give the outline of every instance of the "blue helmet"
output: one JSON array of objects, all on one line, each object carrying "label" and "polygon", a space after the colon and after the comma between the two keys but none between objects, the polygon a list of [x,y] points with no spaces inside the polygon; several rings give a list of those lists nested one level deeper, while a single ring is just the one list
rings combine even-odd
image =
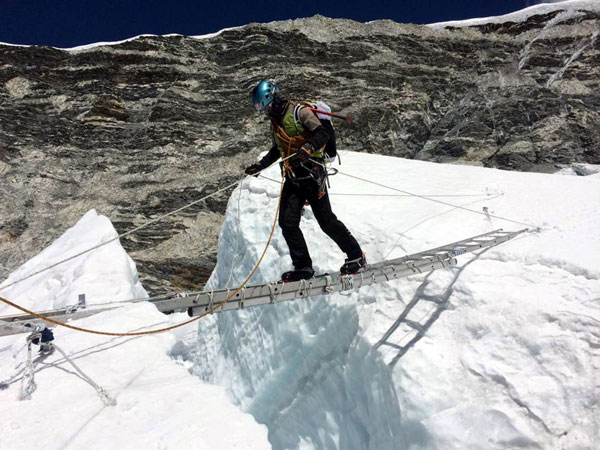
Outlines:
[{"label": "blue helmet", "polygon": [[270,104],[273,100],[275,94],[279,93],[279,89],[277,87],[273,82],[265,80],[261,80],[256,87],[252,90],[252,101],[255,107],[259,111],[263,111],[266,106]]}]

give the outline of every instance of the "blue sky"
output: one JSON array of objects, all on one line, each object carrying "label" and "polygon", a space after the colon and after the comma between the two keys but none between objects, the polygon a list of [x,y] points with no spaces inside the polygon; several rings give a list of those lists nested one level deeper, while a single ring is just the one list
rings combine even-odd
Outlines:
[{"label": "blue sky", "polygon": [[354,19],[363,22],[378,19],[391,19],[398,22],[408,22],[420,24],[504,14],[521,9],[538,2],[534,0],[486,0],[482,1],[430,0],[378,0],[356,1],[319,0],[257,1],[213,0],[209,2],[176,0],[166,1],[144,0],[0,0],[0,42],[68,47],[102,41],[119,40],[141,34],[160,34],[177,33],[187,35],[199,35],[214,32],[223,28],[244,25],[251,22],[266,22],[321,14],[329,17]]}]

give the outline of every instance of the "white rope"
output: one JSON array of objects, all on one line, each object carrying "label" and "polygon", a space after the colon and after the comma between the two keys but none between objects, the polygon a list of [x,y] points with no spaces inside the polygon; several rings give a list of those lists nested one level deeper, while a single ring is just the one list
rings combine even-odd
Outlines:
[{"label": "white rope", "polygon": [[116,406],[116,400],[111,397],[106,390],[101,387],[97,384],[78,367],[67,355],[62,349],[55,344],[51,343],[48,345],[59,351],[66,361],[70,363],[76,371],[80,374],[83,379],[95,389],[103,403],[107,406]]},{"label": "white rope", "polygon": [[[394,250],[399,243],[400,239],[408,232],[420,226],[430,220],[452,212],[456,209],[454,207],[443,212],[432,215],[427,217],[415,224],[403,230],[398,232],[398,236],[392,245],[390,249],[383,259],[387,259]],[[470,205],[484,201],[489,199],[480,199],[465,204],[460,206],[465,206]],[[401,247],[405,255],[409,255],[408,254],[405,249]],[[493,200],[501,195],[498,195],[488,200]]]},{"label": "white rope", "polygon": [[27,337],[27,360],[25,365],[24,374],[21,383],[18,399],[22,401],[31,399],[31,395],[37,388],[34,378],[34,368],[32,358],[32,350],[31,348],[33,339],[38,338],[41,342],[41,333],[33,333]]},{"label": "white rope", "polygon": [[[437,200],[431,196],[422,195],[413,193],[400,189],[389,186],[363,178],[339,171],[336,173],[371,184],[388,189],[407,195],[430,201],[466,211],[484,216],[489,219],[491,217],[502,220],[533,228],[538,231],[542,228],[536,225],[514,220],[504,217],[498,216],[483,212],[452,204],[441,200]],[[327,169],[326,165],[322,164],[317,161],[311,160],[316,164],[326,169]]]},{"label": "white rope", "polygon": [[[354,193],[345,193],[329,192],[329,196],[348,196],[371,197],[411,197],[413,194],[376,194]],[[495,194],[487,192],[486,193],[476,194],[420,194],[424,197],[492,197],[497,197],[505,194],[502,193],[497,193]],[[280,181],[271,178],[261,174],[260,177],[273,182],[280,183]]]},{"label": "white rope", "polygon": [[[479,211],[471,209],[461,205],[457,205],[440,200],[435,199],[434,197],[441,197],[441,195],[425,195],[417,194],[369,180],[342,172],[338,171],[339,174],[381,187],[402,193],[403,195],[415,197],[430,201],[447,206],[458,209],[484,216],[489,221],[493,218],[510,222],[532,228],[536,231],[541,230],[541,227],[536,225],[523,222],[500,216],[494,215],[489,213],[489,210]],[[312,161],[325,168],[326,166],[316,161]],[[494,198],[504,194],[497,194],[491,197]],[[370,196],[372,194],[355,194],[360,195]],[[261,176],[269,180],[271,179],[262,175]],[[490,196],[490,194],[485,194],[485,196]],[[460,195],[464,197],[468,195]],[[393,248],[394,248],[396,244],[395,242]],[[472,203],[478,203],[476,201]]]},{"label": "white rope", "polygon": [[43,330],[44,326],[40,324],[34,324],[33,327],[28,327],[23,324],[19,323],[14,323],[2,320],[0,320],[0,326],[1,326],[17,330],[23,332],[40,332]]},{"label": "white rope", "polygon": [[340,277],[340,279],[342,286],[342,290],[349,290],[354,289],[354,277],[351,275],[344,275]]},{"label": "white rope", "polygon": [[[269,290],[270,302],[272,304],[277,303],[281,294],[283,290],[283,286],[278,283],[275,283],[271,282],[267,284]],[[275,292],[276,290],[280,290],[279,291],[276,295]]]},{"label": "white rope", "polygon": [[88,253],[134,233],[139,230],[186,209],[232,187],[238,183],[237,181],[225,187],[206,196],[194,201],[189,204],[151,220],[131,230],[116,236],[104,242],[87,249],[44,268],[34,272],[18,280],[1,287],[0,290],[6,289],[51,269]]},{"label": "white rope", "polygon": [[327,274],[325,277],[326,282],[325,291],[327,294],[331,294],[336,291],[332,285],[332,279],[331,275]]},{"label": "white rope", "polygon": [[33,393],[38,388],[34,378],[35,370],[32,358],[32,346],[33,340],[38,339],[44,350],[51,353],[54,348],[61,354],[66,361],[70,363],[83,379],[95,389],[103,403],[107,406],[115,406],[117,401],[109,395],[106,390],[101,387],[97,384],[78,367],[67,355],[62,349],[55,344],[51,343],[41,344],[42,334],[37,332],[27,337],[27,358],[18,398],[20,400],[30,400]]},{"label": "white rope", "polygon": [[338,173],[364,182],[372,184],[419,198],[455,208],[487,217],[485,218],[491,217],[513,223],[526,226],[529,228],[533,228],[539,231],[540,227],[536,225],[514,220],[504,217],[490,214],[464,207],[465,206],[456,205],[440,200],[433,199],[427,196],[416,194],[400,189],[388,186],[359,177],[339,171]]},{"label": "white rope", "polygon": [[[265,168],[255,174],[247,175],[240,179],[216,191],[190,203],[160,216],[128,231],[118,235],[115,237],[78,253],[32,273],[20,279],[0,287],[0,291],[6,289],[51,269],[57,266],[65,263],[122,238],[132,234],[150,225],[158,222],[164,219],[191,207],[203,201],[235,186],[240,182],[252,176],[257,176],[263,171],[268,168]],[[284,161],[294,156],[294,153],[281,161]]]},{"label": "white rope", "polygon": [[[241,179],[227,186],[208,195],[141,225],[133,229],[119,235],[103,243],[97,245],[70,257],[55,263],[43,269],[39,270],[11,283],[1,287],[0,290],[8,288],[55,267],[108,244],[121,238],[129,235],[143,228],[184,210],[224,191],[253,176],[260,176],[268,180],[275,181],[261,174],[268,168],[265,168],[255,174],[245,176]],[[400,192],[405,196],[411,196],[431,201],[451,207],[455,209],[459,209],[485,216],[489,221],[491,217],[523,225],[539,230],[538,226],[490,214],[489,211],[483,212],[439,200],[436,200],[432,197],[442,197],[445,195],[426,195],[416,194],[396,188],[338,171],[340,174],[395,191]],[[152,297],[128,299],[124,300],[94,304],[94,306],[131,303],[147,301],[168,297],[164,295],[159,295]],[[504,194],[462,194],[450,195],[445,196],[467,197],[474,196],[481,197],[488,196],[497,197]],[[376,196],[381,194],[337,194],[340,195],[351,195]],[[294,156],[293,154],[282,160],[282,162]],[[315,162],[324,167],[321,163]]]}]

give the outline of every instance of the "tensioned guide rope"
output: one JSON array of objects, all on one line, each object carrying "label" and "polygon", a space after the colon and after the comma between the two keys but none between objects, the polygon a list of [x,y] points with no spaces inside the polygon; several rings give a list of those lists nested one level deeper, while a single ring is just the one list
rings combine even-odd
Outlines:
[{"label": "tensioned guide rope", "polygon": [[[384,188],[399,192],[405,195],[419,198],[454,208],[459,209],[484,216],[506,221],[536,229],[536,230],[541,228],[539,226],[495,215],[488,213],[475,210],[436,199],[435,197],[450,197],[489,196],[497,196],[500,194],[462,195],[425,195],[417,194],[404,190],[386,185],[340,171],[338,170],[336,173]],[[374,196],[383,196],[379,194],[336,194],[339,195]],[[326,169],[327,171],[327,166],[316,161],[312,161],[316,164]],[[273,181],[271,178],[261,175],[264,178]]]},{"label": "tensioned guide rope", "polygon": [[536,225],[514,220],[507,218],[483,212],[450,203],[427,196],[412,193],[404,190],[392,187],[376,182],[342,172],[338,171],[339,174],[365,182],[372,184],[419,198],[444,205],[481,215],[498,219],[517,224],[526,226],[530,228],[539,229],[540,227]]},{"label": "tensioned guide rope", "polygon": [[[411,197],[415,194],[382,194],[354,193],[348,193],[332,192],[328,192],[330,196],[344,196],[367,197]],[[422,196],[427,198],[442,197],[497,197],[505,194],[501,193],[482,193],[478,194],[421,194]],[[279,183],[279,181],[261,174],[260,177],[273,182]],[[339,171],[335,172],[339,174]]]},{"label": "tensioned guide rope", "polygon": [[[205,200],[231,188],[246,179],[252,176],[256,176],[266,170],[265,168],[255,174],[246,176],[216,191],[179,208],[164,214],[156,218],[142,224],[128,231],[118,235],[106,241],[89,248],[76,254],[27,275],[20,279],[0,287],[0,291],[6,289],[47,271],[57,266],[77,258],[81,256],[111,243],[134,233],[139,230],[193,206]],[[281,161],[285,161],[295,155],[291,155]]]},{"label": "tensioned guide rope", "polygon": [[118,332],[109,332],[89,329],[61,322],[51,318],[27,309],[12,302],[0,296],[0,301],[37,318],[56,325],[61,326],[77,331],[99,335],[125,337],[155,334],[175,329],[196,321],[222,307],[244,288],[247,283],[254,274],[262,262],[272,239],[274,233],[281,204],[281,194],[282,196],[284,178],[282,176],[280,191],[276,210],[270,234],[264,249],[258,261],[250,273],[238,287],[218,305],[211,308],[199,315],[180,323],[158,329],[145,331],[120,333]]},{"label": "tensioned guide rope", "polygon": [[[131,303],[147,301],[158,299],[166,298],[170,295],[161,294],[161,295],[146,297],[139,297],[100,303],[94,303],[93,306],[97,307],[109,305],[115,305],[115,307],[123,306],[126,303]],[[472,197],[488,199],[493,199],[503,195],[503,193],[484,193],[480,194],[422,194],[423,196],[428,198],[433,197]],[[346,196],[382,197],[412,197],[412,194],[377,194],[345,193],[331,193],[330,191],[329,195]],[[260,177],[275,183],[280,183],[280,181],[260,174]],[[57,310],[50,310],[46,311],[37,311],[38,313],[43,315],[53,312]],[[12,314],[7,316],[0,316],[0,321],[12,318]],[[6,325],[10,322],[6,322],[1,325]],[[238,199],[238,209],[239,207],[239,197]],[[238,212],[238,222],[239,220],[239,210]]]},{"label": "tensioned guide rope", "polygon": [[102,247],[138,231],[143,228],[155,223],[201,202],[238,184],[239,180],[225,187],[216,191],[189,204],[167,213],[119,235],[106,241],[96,245],[44,268],[29,274],[27,276],[1,287],[0,290],[8,288],[49,270],[57,266],[77,258],[85,254]]}]

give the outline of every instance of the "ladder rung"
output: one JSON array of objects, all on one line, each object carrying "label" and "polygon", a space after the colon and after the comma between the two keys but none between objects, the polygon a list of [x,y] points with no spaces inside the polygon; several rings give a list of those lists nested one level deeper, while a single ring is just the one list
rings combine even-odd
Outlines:
[{"label": "ladder rung", "polygon": [[422,332],[424,331],[424,329],[422,325],[418,322],[408,319],[404,319],[403,323],[407,324],[409,326],[417,331]]},{"label": "ladder rung", "polygon": [[385,345],[399,350],[403,350],[405,348],[397,344],[392,343],[385,341],[380,344],[381,345]]}]

